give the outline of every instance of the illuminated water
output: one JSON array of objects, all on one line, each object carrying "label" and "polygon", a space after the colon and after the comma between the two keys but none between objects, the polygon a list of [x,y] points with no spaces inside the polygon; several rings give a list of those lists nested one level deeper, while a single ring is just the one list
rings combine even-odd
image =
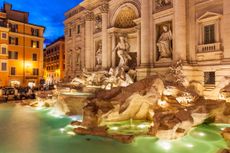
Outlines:
[{"label": "illuminated water", "polygon": [[18,105],[14,106],[0,104],[0,153],[216,153],[219,149],[227,147],[227,144],[220,135],[220,129],[224,126],[230,126],[230,125],[221,125],[217,126],[211,125],[203,125],[191,131],[189,135],[179,140],[173,141],[169,141],[157,140],[156,138],[138,137],[133,144],[122,144],[112,140],[89,136],[71,136],[71,127],[67,126],[68,124],[73,118],[78,119],[82,118],[78,116],[71,118],[57,116],[53,116],[50,114],[50,110],[34,110],[30,108],[22,107]]}]

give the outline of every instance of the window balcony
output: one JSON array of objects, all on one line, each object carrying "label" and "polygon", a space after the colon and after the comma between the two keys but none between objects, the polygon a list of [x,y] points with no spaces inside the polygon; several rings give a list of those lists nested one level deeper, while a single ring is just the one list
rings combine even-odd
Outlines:
[{"label": "window balcony", "polygon": [[218,61],[222,59],[223,59],[223,50],[221,48],[221,43],[214,43],[210,44],[205,44],[197,46],[197,61],[203,61],[218,60]]},{"label": "window balcony", "polygon": [[210,44],[206,44],[200,45],[197,47],[198,53],[209,52],[213,52],[222,50],[221,49],[221,43],[214,43]]}]

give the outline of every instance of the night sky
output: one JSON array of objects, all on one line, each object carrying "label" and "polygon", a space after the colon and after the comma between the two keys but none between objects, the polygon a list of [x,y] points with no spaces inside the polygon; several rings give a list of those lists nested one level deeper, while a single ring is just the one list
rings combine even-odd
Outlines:
[{"label": "night sky", "polygon": [[35,24],[41,25],[46,27],[45,36],[46,40],[45,43],[48,44],[64,34],[64,26],[63,22],[65,17],[64,18],[64,13],[68,10],[72,8],[81,2],[83,0],[0,0],[0,4],[2,8],[4,2],[10,3],[13,5],[13,9],[15,10],[19,10],[23,11],[28,12],[30,13],[29,18],[29,22]]}]

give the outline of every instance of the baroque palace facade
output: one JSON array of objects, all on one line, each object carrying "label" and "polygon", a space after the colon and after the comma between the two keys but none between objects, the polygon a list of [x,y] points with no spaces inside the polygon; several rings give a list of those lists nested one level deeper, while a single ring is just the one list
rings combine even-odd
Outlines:
[{"label": "baroque palace facade", "polygon": [[65,23],[66,65],[65,75],[71,78],[78,74],[81,69],[85,68],[90,71],[96,71],[102,69],[107,69],[119,65],[119,51],[124,51],[128,53],[129,57],[127,58],[129,66],[136,68],[138,79],[141,79],[149,75],[165,72],[171,64],[179,60],[183,61],[183,65],[184,72],[190,81],[195,80],[205,85],[207,90],[217,85],[224,76],[230,75],[230,0],[84,0],[82,3],[65,13],[66,18]]},{"label": "baroque palace facade", "polygon": [[13,10],[11,4],[5,3],[3,7],[0,11],[0,86],[21,85],[26,86],[30,84],[34,84],[34,83],[38,84],[40,79],[43,75],[43,45],[44,39],[43,35],[45,28],[42,26],[35,25],[28,22],[29,13],[17,10]]}]

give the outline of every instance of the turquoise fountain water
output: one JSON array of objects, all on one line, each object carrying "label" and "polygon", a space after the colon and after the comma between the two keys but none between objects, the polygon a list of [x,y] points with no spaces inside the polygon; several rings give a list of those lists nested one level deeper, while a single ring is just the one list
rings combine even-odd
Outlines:
[{"label": "turquoise fountain water", "polygon": [[221,124],[217,125],[202,125],[190,131],[188,135],[178,140],[171,141],[159,140],[157,138],[143,137],[139,137],[131,144],[123,144],[110,139],[101,138],[99,137],[87,136],[73,135],[71,126],[68,126],[71,121],[77,119],[81,119],[81,116],[70,117],[53,115],[50,109],[41,109],[37,110],[19,105],[6,105],[0,104],[0,153],[98,153],[170,153],[215,153],[220,149],[227,148],[227,142],[221,137],[220,132],[223,127],[230,127],[230,125],[225,125]]}]

